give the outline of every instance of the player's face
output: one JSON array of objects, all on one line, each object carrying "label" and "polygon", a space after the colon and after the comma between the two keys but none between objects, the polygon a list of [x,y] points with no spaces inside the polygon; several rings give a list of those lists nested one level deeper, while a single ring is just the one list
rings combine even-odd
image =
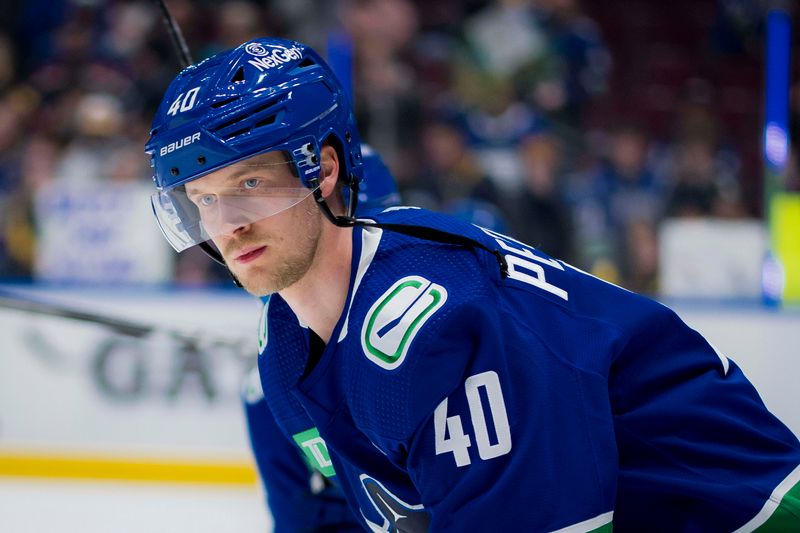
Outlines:
[{"label": "player's face", "polygon": [[[185,193],[197,204],[210,203],[217,198],[217,209],[205,211],[200,207],[201,218],[230,269],[249,293],[259,296],[277,292],[292,285],[303,277],[312,265],[316,252],[322,224],[321,215],[308,189],[302,190],[299,179],[293,176],[283,154],[276,152],[270,152],[221,169],[187,184]],[[259,209],[242,209],[242,201],[255,201],[265,205],[269,202],[281,201],[271,196],[270,191],[292,189],[299,190],[303,199],[290,207],[270,216],[252,221],[243,214]],[[250,199],[232,198],[225,194],[234,189],[250,190],[251,186],[263,188],[262,196]],[[267,214],[272,209],[268,208],[263,210]]]}]

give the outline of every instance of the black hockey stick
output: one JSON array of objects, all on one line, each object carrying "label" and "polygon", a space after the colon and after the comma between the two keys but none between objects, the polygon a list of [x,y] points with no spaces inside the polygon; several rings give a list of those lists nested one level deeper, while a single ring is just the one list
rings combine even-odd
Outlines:
[{"label": "black hockey stick", "polygon": [[162,15],[162,20],[168,31],[179,58],[181,64],[181,68],[186,68],[194,63],[188,46],[178,25],[168,8],[164,0],[156,0]]},{"label": "black hockey stick", "polygon": [[249,344],[248,336],[228,332],[210,331],[203,327],[200,334],[197,329],[183,331],[174,327],[169,327],[117,317],[112,317],[92,311],[83,310],[72,306],[35,299],[8,291],[0,290],[0,309],[7,309],[19,311],[31,314],[55,317],[103,326],[118,334],[138,339],[143,339],[157,332],[161,332],[181,343],[197,344],[203,336],[207,342],[219,345],[242,346]]},{"label": "black hockey stick", "polygon": [[103,325],[120,334],[133,337],[140,338],[152,333],[157,327],[125,319],[114,318],[87,311],[80,310],[67,306],[25,298],[3,292],[0,296],[0,307],[34,314],[57,317]]}]

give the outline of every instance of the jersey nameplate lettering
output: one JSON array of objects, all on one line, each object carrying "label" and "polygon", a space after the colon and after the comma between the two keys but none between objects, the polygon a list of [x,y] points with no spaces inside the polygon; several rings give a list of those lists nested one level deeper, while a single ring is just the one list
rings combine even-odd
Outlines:
[{"label": "jersey nameplate lettering", "polygon": [[566,301],[569,299],[568,291],[556,286],[547,280],[543,264],[563,272],[564,268],[559,261],[538,256],[533,252],[533,248],[515,239],[478,226],[486,234],[494,238],[496,243],[507,252],[504,256],[509,268],[509,278],[516,280],[548,292]]},{"label": "jersey nameplate lettering", "polygon": [[363,350],[368,359],[385,370],[394,370],[402,364],[413,340],[424,324],[443,306],[447,299],[447,292],[444,287],[419,276],[408,276],[394,283],[372,306],[366,316],[362,330],[361,340]]}]

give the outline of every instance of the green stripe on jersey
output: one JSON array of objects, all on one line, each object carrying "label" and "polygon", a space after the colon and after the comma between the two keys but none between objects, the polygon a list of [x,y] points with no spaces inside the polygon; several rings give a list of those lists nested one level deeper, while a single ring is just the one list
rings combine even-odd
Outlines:
[{"label": "green stripe on jersey", "polygon": [[613,529],[613,524],[610,522],[596,529],[592,530],[587,533],[612,533]]},{"label": "green stripe on jersey", "polygon": [[613,511],[607,512],[592,518],[566,527],[553,532],[551,533],[611,533],[613,529],[612,521],[613,519]]},{"label": "green stripe on jersey", "polygon": [[800,531],[800,482],[798,482],[783,496],[777,508],[766,522],[755,530],[760,533],[764,533],[796,531]]}]

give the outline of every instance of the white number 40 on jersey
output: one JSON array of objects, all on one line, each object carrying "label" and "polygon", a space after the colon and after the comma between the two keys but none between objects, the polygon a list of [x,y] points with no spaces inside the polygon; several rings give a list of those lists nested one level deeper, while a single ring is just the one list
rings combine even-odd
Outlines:
[{"label": "white number 40 on jersey", "polygon": [[[472,425],[480,459],[487,460],[508,454],[512,447],[510,429],[504,400],[498,375],[492,370],[468,377],[464,384]],[[445,398],[434,411],[435,454],[452,453],[457,467],[471,465],[471,460],[468,449],[472,443],[470,436],[464,433],[460,415],[448,416],[448,398]],[[486,415],[481,398],[482,389],[488,401],[489,413],[496,435],[496,443],[490,442]]]}]

